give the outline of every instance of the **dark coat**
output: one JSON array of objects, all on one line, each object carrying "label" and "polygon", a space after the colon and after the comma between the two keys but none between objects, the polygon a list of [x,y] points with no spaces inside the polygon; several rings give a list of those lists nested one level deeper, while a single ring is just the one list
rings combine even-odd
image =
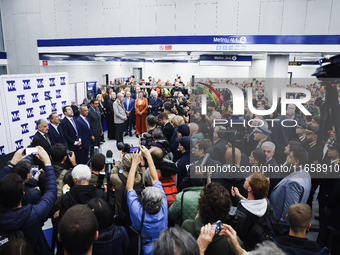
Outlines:
[{"label": "dark coat", "polygon": [[79,116],[76,121],[78,125],[81,136],[82,146],[84,148],[89,148],[91,144],[91,137],[90,130],[88,126],[81,116]]},{"label": "dark coat", "polygon": [[[37,131],[34,136],[32,142],[31,146],[39,146],[43,147],[46,152],[50,155],[51,153],[51,146],[48,142],[45,137],[41,135],[39,131]],[[50,141],[52,140],[49,137]]]},{"label": "dark coat", "polygon": [[[0,228],[5,231],[10,231],[21,230],[24,234],[26,240],[30,243],[33,248],[35,254],[39,255],[44,254],[50,254],[50,248],[42,231],[42,227],[47,219],[48,215],[54,204],[56,200],[57,194],[57,190],[56,179],[54,173],[54,169],[51,165],[44,168],[46,175],[46,190],[39,203],[35,205],[30,204],[17,209],[9,213],[3,214],[0,215]],[[5,175],[13,170],[6,165],[1,172],[0,170],[0,179]]]},{"label": "dark coat", "polygon": [[149,106],[150,106],[152,107],[148,110],[150,110],[150,114],[154,115],[155,116],[159,115],[159,114],[161,110],[162,104],[163,104],[161,99],[159,98],[156,99],[152,97],[149,99]]},{"label": "dark coat", "polygon": [[166,123],[162,128],[163,134],[169,142],[171,139],[171,137],[174,131],[174,127],[170,124],[170,122]]},{"label": "dark coat", "polygon": [[98,240],[94,241],[93,244],[93,249],[92,253],[95,255],[104,255],[111,254],[122,255],[127,254],[127,250],[129,245],[129,239],[126,231],[124,227],[112,225],[112,226],[107,229],[100,231],[99,234]]},{"label": "dark coat", "polygon": [[102,132],[101,119],[99,109],[98,110],[99,115],[92,107],[90,107],[89,110],[88,114],[88,118],[90,126],[90,132],[92,136],[100,136],[101,132]]},{"label": "dark coat", "polygon": [[65,145],[66,147],[67,145],[67,143],[64,134],[63,130],[59,124],[57,130],[58,128],[59,133],[56,131],[54,127],[50,125],[48,133],[51,141],[52,146],[56,144],[56,143],[60,143]]},{"label": "dark coat", "polygon": [[69,208],[77,204],[86,204],[93,198],[97,197],[106,200],[106,195],[104,191],[102,190],[96,189],[96,187],[92,185],[75,185],[75,186],[71,188],[71,190],[62,196],[61,201],[60,215],[62,216]]}]

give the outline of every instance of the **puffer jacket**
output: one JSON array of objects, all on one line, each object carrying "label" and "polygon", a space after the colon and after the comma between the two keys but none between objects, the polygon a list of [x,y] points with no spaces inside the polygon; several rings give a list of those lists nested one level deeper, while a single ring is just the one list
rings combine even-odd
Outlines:
[{"label": "puffer jacket", "polygon": [[[33,247],[34,253],[38,255],[51,254],[50,249],[42,230],[42,226],[47,219],[48,215],[56,200],[57,196],[57,190],[56,179],[53,166],[48,166],[44,168],[46,175],[46,187],[45,192],[38,204],[33,205],[29,204],[8,213],[0,214],[0,228],[4,231],[12,231],[21,230],[24,234],[25,238],[31,245]],[[11,172],[11,168],[5,166],[1,171],[0,179],[7,173]]]},{"label": "puffer jacket", "polygon": [[[169,218],[175,222],[176,223],[180,225],[186,220],[193,220],[197,214],[198,210],[198,200],[200,196],[203,186],[199,186],[201,187],[190,187],[185,189],[176,195],[175,202],[170,206],[169,211]],[[183,200],[183,205],[182,202],[182,198]]]}]

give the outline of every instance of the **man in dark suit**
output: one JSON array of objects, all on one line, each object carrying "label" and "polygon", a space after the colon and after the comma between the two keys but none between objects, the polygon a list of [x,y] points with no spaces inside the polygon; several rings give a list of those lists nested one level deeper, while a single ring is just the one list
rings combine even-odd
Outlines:
[{"label": "man in dark suit", "polygon": [[90,151],[91,157],[94,153],[94,147],[96,146],[100,147],[100,142],[101,136],[103,132],[101,124],[101,117],[100,112],[98,106],[98,100],[94,99],[92,99],[90,105],[91,103],[90,109],[89,107],[88,117],[90,126],[91,140],[91,149]]},{"label": "man in dark suit", "polygon": [[128,135],[132,136],[132,124],[134,117],[134,113],[135,101],[132,97],[131,99],[131,95],[130,91],[128,91],[126,92],[126,96],[123,100],[123,103],[126,111],[127,119],[124,123],[124,128],[125,132],[124,136]]},{"label": "man in dark suit", "polygon": [[49,115],[50,126],[49,124],[49,127],[48,132],[52,146],[57,143],[59,143],[64,144],[67,148],[67,145],[65,137],[62,129],[60,125],[60,119],[59,115],[55,112],[54,112]]},{"label": "man in dark suit", "polygon": [[89,159],[88,153],[89,155],[89,150],[91,143],[91,135],[90,124],[88,118],[88,114],[89,110],[86,105],[82,105],[80,108],[80,115],[77,119],[76,121],[78,125],[81,136],[82,145],[81,146],[79,152],[79,162],[82,164],[87,164],[87,163]]},{"label": "man in dark suit", "polygon": [[275,144],[269,141],[265,141],[261,146],[262,151],[265,153],[266,157],[266,164],[272,166],[278,166],[278,165],[274,157],[273,157],[275,153]]},{"label": "man in dark suit", "polygon": [[65,116],[61,122],[61,126],[63,130],[64,135],[68,145],[68,149],[74,152],[76,157],[77,162],[78,164],[79,156],[79,149],[82,143],[76,122],[73,118],[73,112],[72,108],[68,105],[63,107],[63,113]]},{"label": "man in dark suit", "polygon": [[169,142],[171,138],[174,131],[174,127],[170,124],[168,117],[169,116],[165,113],[163,112],[159,114],[158,119],[158,121],[161,125],[162,123],[162,130],[164,135],[167,139]]},{"label": "man in dark suit", "polygon": [[35,134],[32,141],[32,146],[38,146],[38,145],[44,148],[44,149],[50,156],[51,150],[51,142],[50,138],[48,134],[49,127],[47,121],[43,119],[39,119],[36,123],[36,125],[38,130]]}]

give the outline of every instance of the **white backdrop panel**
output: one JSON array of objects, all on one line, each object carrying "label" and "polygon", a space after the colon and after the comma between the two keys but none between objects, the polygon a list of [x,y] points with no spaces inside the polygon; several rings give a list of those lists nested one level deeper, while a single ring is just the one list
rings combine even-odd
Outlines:
[{"label": "white backdrop panel", "polygon": [[[61,117],[63,105],[70,104],[70,99],[75,97],[75,88],[68,85],[68,73],[47,73],[45,74],[35,74],[7,75],[1,76],[1,93],[0,97],[3,115],[4,117],[0,126],[0,146],[6,146],[5,153],[8,153],[30,144],[33,137],[36,131],[35,122],[39,119],[48,119],[50,112],[57,112]],[[51,102],[45,95],[52,97]],[[4,124],[5,132],[2,129]],[[4,143],[7,139],[7,145]]]}]

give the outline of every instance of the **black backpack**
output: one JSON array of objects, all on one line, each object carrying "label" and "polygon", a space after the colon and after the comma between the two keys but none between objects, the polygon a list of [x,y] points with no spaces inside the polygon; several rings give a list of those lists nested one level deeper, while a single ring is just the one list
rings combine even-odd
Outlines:
[{"label": "black backpack", "polygon": [[261,217],[254,215],[247,210],[242,206],[236,209],[242,211],[249,218],[252,223],[252,225],[247,233],[248,238],[243,242],[247,246],[245,250],[252,250],[256,247],[254,246],[258,243],[261,243],[266,240],[271,240],[271,238],[275,236],[274,231],[274,229],[271,221],[272,215],[272,209],[268,200],[268,205],[265,214]]}]

